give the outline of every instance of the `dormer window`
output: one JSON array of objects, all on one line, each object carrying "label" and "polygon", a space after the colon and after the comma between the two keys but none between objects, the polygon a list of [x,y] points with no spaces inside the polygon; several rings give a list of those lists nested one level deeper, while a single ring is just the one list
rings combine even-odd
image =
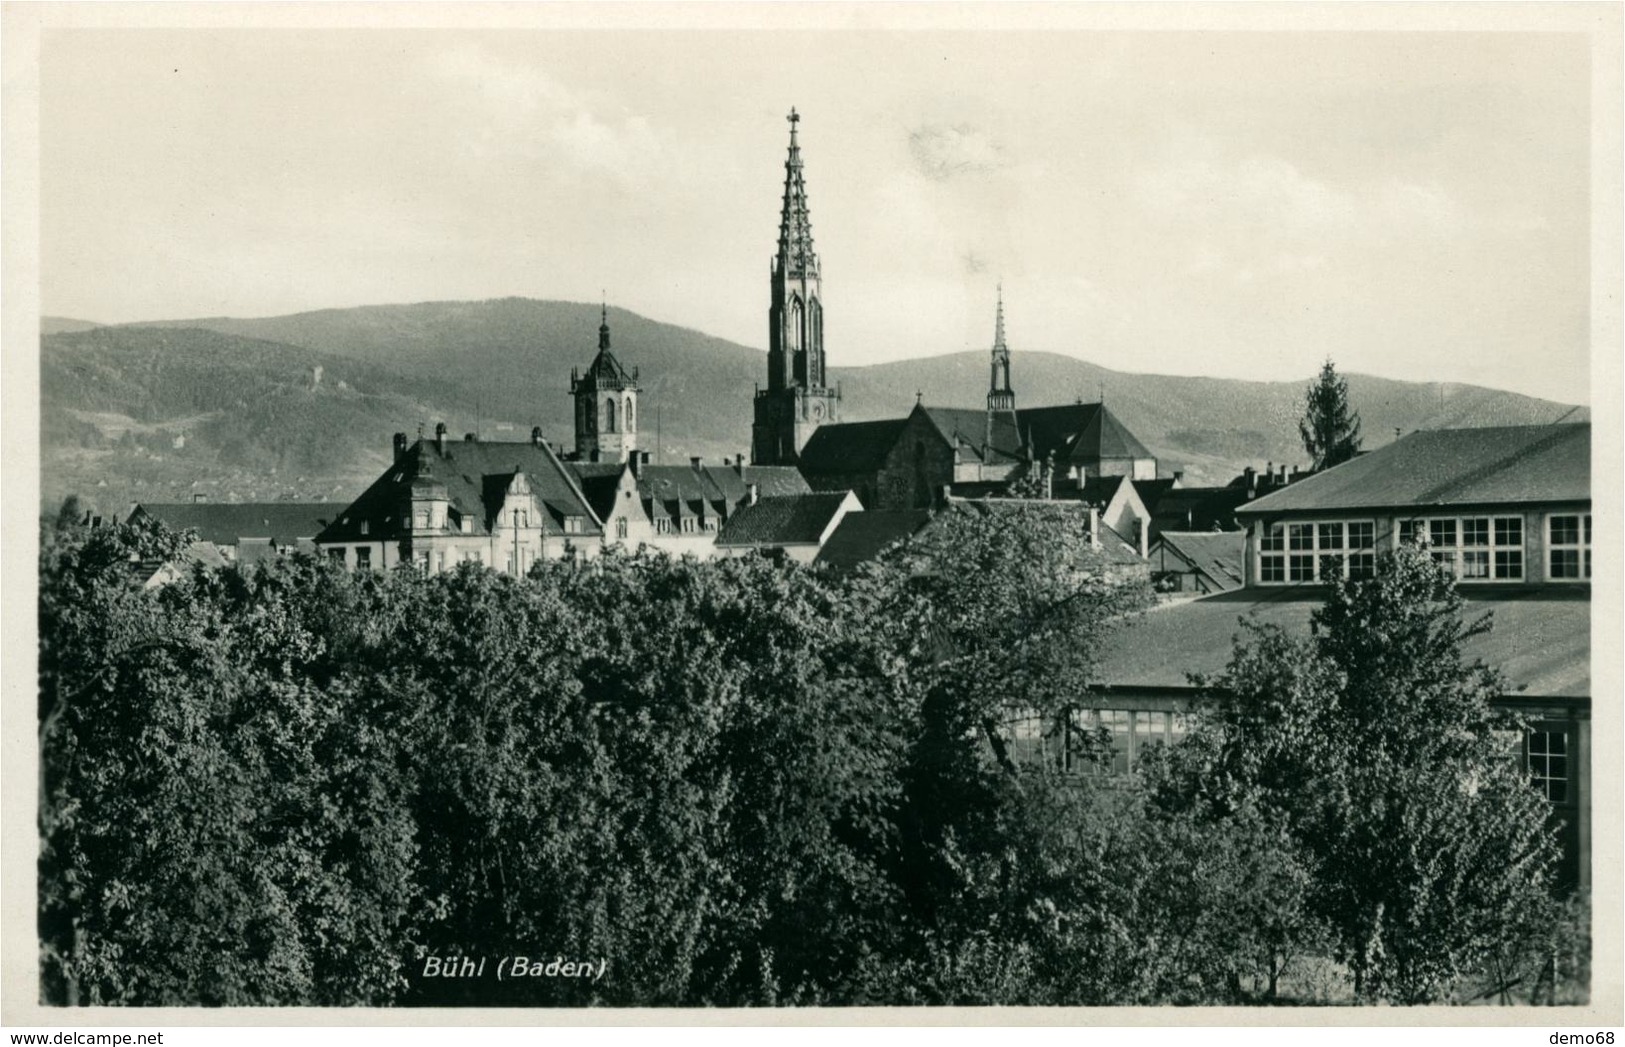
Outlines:
[{"label": "dormer window", "polygon": [[430,512],[426,509],[420,509],[415,511],[413,518],[413,530],[425,530],[429,528],[430,524]]},{"label": "dormer window", "polygon": [[459,521],[461,533],[466,534],[472,533],[472,520],[469,516],[463,515]]},{"label": "dormer window", "polygon": [[564,523],[565,532],[571,534],[578,534],[583,533],[584,528],[583,523],[583,518],[579,516],[566,516]]},{"label": "dormer window", "polygon": [[694,533],[696,529],[695,526],[695,521],[693,517],[684,517],[682,520],[682,529],[683,533]]},{"label": "dormer window", "polygon": [[369,521],[362,519],[359,524],[359,533],[364,536],[369,534]]}]

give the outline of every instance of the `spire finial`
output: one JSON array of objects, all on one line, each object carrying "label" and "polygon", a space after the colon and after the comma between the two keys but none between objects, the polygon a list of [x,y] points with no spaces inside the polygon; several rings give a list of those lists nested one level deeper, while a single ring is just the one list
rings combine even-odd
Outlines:
[{"label": "spire finial", "polygon": [[1002,278],[997,285],[996,326],[994,348],[1000,348],[1005,346],[1004,316],[1002,301]]},{"label": "spire finial", "polygon": [[599,331],[599,350],[606,350],[610,348],[609,327],[607,321],[607,295],[602,292],[603,298],[601,306],[601,323]]},{"label": "spire finial", "polygon": [[916,405],[918,406],[922,404],[923,400],[923,391],[917,389],[916,396]]}]

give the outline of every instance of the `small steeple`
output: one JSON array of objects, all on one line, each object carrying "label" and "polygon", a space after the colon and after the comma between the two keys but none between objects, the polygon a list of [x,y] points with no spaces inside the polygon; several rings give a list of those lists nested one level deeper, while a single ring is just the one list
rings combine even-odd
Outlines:
[{"label": "small steeple", "polygon": [[1014,411],[1014,395],[1010,383],[1010,352],[1006,343],[1001,281],[998,286],[994,343],[991,352],[990,388],[987,400],[988,412]]},{"label": "small steeple", "polygon": [[601,305],[601,324],[599,330],[599,348],[601,351],[610,349],[610,340],[609,327],[607,321],[607,296]]}]

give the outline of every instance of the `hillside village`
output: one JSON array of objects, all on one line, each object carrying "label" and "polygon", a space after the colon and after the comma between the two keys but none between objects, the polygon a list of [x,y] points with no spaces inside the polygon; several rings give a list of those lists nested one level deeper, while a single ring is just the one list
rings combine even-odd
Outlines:
[{"label": "hillside village", "polygon": [[[557,446],[537,426],[524,441],[451,433],[444,422],[393,437],[385,469],[355,498],[324,503],[142,503],[130,515],[198,532],[188,557],[204,563],[241,562],[309,550],[350,570],[388,570],[407,563],[433,575],[469,563],[520,576],[542,560],[589,561],[611,550],[709,558],[767,555],[847,573],[954,514],[1038,502],[1077,519],[1108,576],[1148,579],[1167,599],[1108,654],[1100,693],[1078,712],[1114,738],[1119,770],[1129,770],[1148,741],[1178,737],[1196,699],[1188,674],[1222,669],[1238,615],[1251,613],[1301,632],[1329,578],[1368,576],[1380,551],[1419,542],[1458,579],[1474,608],[1494,612],[1502,626],[1479,653],[1507,671],[1513,689],[1503,699],[1531,718],[1521,754],[1561,822],[1569,883],[1589,883],[1589,590],[1592,542],[1589,423],[1415,431],[1327,470],[1266,460],[1217,485],[1188,484],[1181,469],[1167,469],[1105,402],[1052,402],[1022,386],[1022,355],[1009,344],[1002,290],[992,320],[984,410],[934,406],[920,394],[910,410],[885,420],[845,421],[848,388],[832,378],[825,347],[820,260],[814,246],[803,162],[792,110],[777,249],[770,271],[768,369],[752,400],[754,425],[720,461],[651,462],[652,374],[617,357],[607,305],[600,310],[597,345],[564,382],[573,405],[573,440]],[[148,584],[159,584],[185,565],[145,564]],[[1016,729],[1037,740],[1049,729],[1031,723]]]}]

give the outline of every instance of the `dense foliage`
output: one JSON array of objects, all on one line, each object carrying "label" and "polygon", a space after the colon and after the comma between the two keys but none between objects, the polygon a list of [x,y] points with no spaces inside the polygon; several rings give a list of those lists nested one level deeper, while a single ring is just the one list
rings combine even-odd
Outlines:
[{"label": "dense foliage", "polygon": [[[1366,590],[1340,590],[1319,620],[1323,635],[1279,670],[1240,650],[1230,681],[1238,693],[1209,730],[1154,767],[1148,787],[1017,757],[1001,726],[1011,706],[1059,719],[1089,686],[1111,629],[1147,597],[1139,582],[1112,580],[1065,515],[1017,505],[1002,513],[954,512],[882,561],[846,578],[758,558],[708,562],[610,555],[586,565],[543,563],[522,580],[468,566],[447,575],[346,574],[307,557],[193,575],[155,590],[131,584],[129,561],[172,558],[187,539],[152,527],[62,527],[44,541],[41,570],[41,942],[45,1000],[71,1004],[752,1005],[1216,1003],[1269,999],[1279,973],[1299,955],[1346,956],[1368,992],[1421,1000],[1487,954],[1515,956],[1506,910],[1538,894],[1548,857],[1538,809],[1509,775],[1490,775],[1479,740],[1490,677],[1449,657],[1456,636],[1436,619],[1397,622],[1384,647],[1428,663],[1415,675],[1388,679],[1349,623],[1386,612]],[[497,962],[509,957],[593,963],[588,976],[495,978]],[[1441,725],[1431,741],[1391,734],[1375,711],[1395,701]],[[431,959],[488,961],[477,977],[426,978]],[[1366,883],[1346,879],[1356,862],[1383,872]]]}]

